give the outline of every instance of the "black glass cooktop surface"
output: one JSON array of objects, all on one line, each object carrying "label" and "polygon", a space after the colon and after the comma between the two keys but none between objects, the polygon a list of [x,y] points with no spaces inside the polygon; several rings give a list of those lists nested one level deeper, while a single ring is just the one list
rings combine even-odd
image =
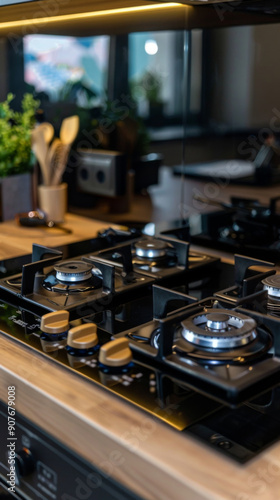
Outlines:
[{"label": "black glass cooktop surface", "polygon": [[[21,288],[21,293],[11,293],[4,289],[0,289],[0,329],[3,335],[18,343],[24,349],[30,349],[60,365],[66,372],[73,371],[80,377],[97,385],[159,419],[179,432],[195,435],[209,445],[243,463],[279,438],[280,330],[277,303],[278,298],[268,299],[269,292],[275,293],[278,274],[271,263],[240,256],[235,256],[235,266],[204,255],[193,264],[192,253],[184,244],[176,246],[179,250],[179,258],[184,258],[185,265],[178,273],[175,265],[174,275],[160,271],[154,280],[145,270],[140,270],[140,275],[145,281],[144,285],[135,283],[135,270],[127,263],[129,269],[123,267],[123,261],[106,263],[107,249],[112,249],[112,242],[101,238],[62,248],[62,264],[57,264],[58,253],[48,253],[46,276],[53,275],[64,285],[66,279],[74,280],[75,287],[74,296],[92,278],[97,279],[97,287],[107,285],[115,275],[134,285],[116,301],[92,303],[90,299],[73,315],[61,307],[47,311],[27,300],[24,291],[30,292],[32,280]],[[13,280],[12,266],[29,265],[27,256],[19,259],[3,262],[3,280]],[[37,260],[31,275],[36,286],[36,275],[41,276],[42,262]],[[85,257],[82,268],[76,267],[77,255]],[[127,245],[135,247],[135,238]],[[120,241],[116,241],[118,255]],[[93,263],[100,265],[97,272]],[[262,271],[257,270],[256,265],[262,266]],[[36,249],[35,257],[42,254]],[[185,256],[191,256],[190,260],[185,261]],[[69,266],[73,271],[68,277]]]}]

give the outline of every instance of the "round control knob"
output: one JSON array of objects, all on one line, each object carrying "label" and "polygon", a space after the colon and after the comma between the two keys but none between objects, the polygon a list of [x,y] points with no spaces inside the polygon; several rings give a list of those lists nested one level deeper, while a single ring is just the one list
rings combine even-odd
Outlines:
[{"label": "round control knob", "polygon": [[34,457],[29,449],[25,448],[23,448],[23,449],[15,453],[15,461],[16,475],[19,477],[23,477],[27,476],[32,473],[35,469],[36,463]]},{"label": "round control knob", "polygon": [[67,340],[67,345],[75,349],[89,349],[95,347],[98,343],[97,328],[96,324],[92,323],[84,323],[86,324],[79,325],[70,329],[68,333]]},{"label": "round control knob", "polygon": [[129,346],[129,341],[124,338],[119,338],[121,339],[116,339],[105,344],[100,348],[99,355],[99,362],[104,365],[112,367],[120,367],[124,366],[128,364],[132,361],[132,352]]},{"label": "round control knob", "polygon": [[65,310],[57,311],[49,313],[41,317],[41,323],[40,327],[42,332],[49,334],[59,334],[64,332],[68,330],[69,324],[69,312]]}]

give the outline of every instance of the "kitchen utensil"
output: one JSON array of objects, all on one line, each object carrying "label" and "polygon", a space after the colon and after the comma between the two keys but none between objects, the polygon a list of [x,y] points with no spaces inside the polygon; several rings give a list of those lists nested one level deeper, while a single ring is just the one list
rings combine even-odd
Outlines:
[{"label": "kitchen utensil", "polygon": [[60,130],[60,139],[62,143],[67,145],[71,145],[75,139],[78,133],[79,127],[79,118],[76,114],[67,118],[65,118],[62,122]]},{"label": "kitchen utensil", "polygon": [[41,169],[43,180],[44,185],[50,185],[50,172],[46,162],[46,159],[48,147],[45,140],[43,128],[35,128],[31,133],[31,137],[32,149],[39,163]]},{"label": "kitchen utensil", "polygon": [[50,144],[51,140],[53,139],[54,133],[54,128],[51,124],[47,122],[44,122],[42,123],[36,127],[36,130],[41,130],[43,131],[44,137],[46,144]]},{"label": "kitchen utensil", "polygon": [[50,167],[52,173],[51,178],[51,184],[55,186],[61,183],[62,177],[63,174],[67,164],[67,161],[70,149],[70,145],[60,143],[57,146],[53,156],[52,159]]},{"label": "kitchen utensil", "polygon": [[63,173],[67,165],[67,161],[71,146],[77,135],[79,127],[79,118],[76,114],[63,120],[61,125],[60,132],[60,137],[55,139],[52,143],[47,153],[47,157],[46,161],[49,172],[51,185],[57,185],[61,183]]},{"label": "kitchen utensil", "polygon": [[55,138],[48,149],[46,159],[47,169],[48,167],[50,178],[50,182],[52,185],[53,169],[54,171],[55,160],[54,160],[57,154],[58,150],[61,146],[62,144],[60,139],[56,138]]}]

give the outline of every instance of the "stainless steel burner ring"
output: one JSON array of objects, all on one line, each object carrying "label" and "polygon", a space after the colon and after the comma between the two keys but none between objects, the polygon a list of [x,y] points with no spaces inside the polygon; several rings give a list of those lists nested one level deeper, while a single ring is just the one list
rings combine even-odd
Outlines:
[{"label": "stainless steel burner ring", "polygon": [[277,298],[280,298],[280,274],[276,274],[268,277],[261,281],[264,286],[264,289],[267,290],[269,296]]},{"label": "stainless steel burner ring", "polygon": [[92,276],[92,265],[88,263],[81,261],[72,261],[62,262],[55,265],[54,268],[56,272],[56,278],[61,281],[74,283],[89,280]]},{"label": "stainless steel burner ring", "polygon": [[189,342],[201,347],[216,349],[228,349],[245,346],[257,337],[256,324],[255,320],[249,317],[239,313],[225,309],[209,309],[205,312],[201,312],[186,319],[181,323],[182,329],[182,336]]},{"label": "stainless steel burner ring", "polygon": [[164,257],[166,255],[166,251],[168,247],[167,243],[161,240],[153,239],[142,239],[135,243],[135,252],[138,257],[144,258],[148,258],[152,259],[160,257]]}]

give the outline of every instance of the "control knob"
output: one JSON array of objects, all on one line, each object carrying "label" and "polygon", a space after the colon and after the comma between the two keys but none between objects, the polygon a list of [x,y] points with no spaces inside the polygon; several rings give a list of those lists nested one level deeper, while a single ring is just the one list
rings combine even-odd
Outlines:
[{"label": "control knob", "polygon": [[121,339],[116,339],[109,342],[105,344],[100,348],[99,355],[99,362],[103,365],[114,368],[119,368],[124,367],[129,364],[132,360],[132,352],[129,346],[129,341],[125,338],[119,338]]},{"label": "control knob", "polygon": [[24,448],[19,451],[15,453],[15,464],[16,474],[18,478],[27,476],[33,472],[35,470],[36,462],[34,457],[30,450],[26,448]]},{"label": "control knob", "polygon": [[70,329],[68,333],[67,340],[67,345],[74,349],[83,350],[87,350],[96,347],[98,343],[97,328],[96,324],[92,323],[84,323],[86,324],[79,325]]},{"label": "control knob", "polygon": [[57,311],[46,314],[41,318],[41,326],[40,324],[41,331],[47,334],[56,335],[61,334],[67,331],[69,327],[69,312],[65,310]]}]

